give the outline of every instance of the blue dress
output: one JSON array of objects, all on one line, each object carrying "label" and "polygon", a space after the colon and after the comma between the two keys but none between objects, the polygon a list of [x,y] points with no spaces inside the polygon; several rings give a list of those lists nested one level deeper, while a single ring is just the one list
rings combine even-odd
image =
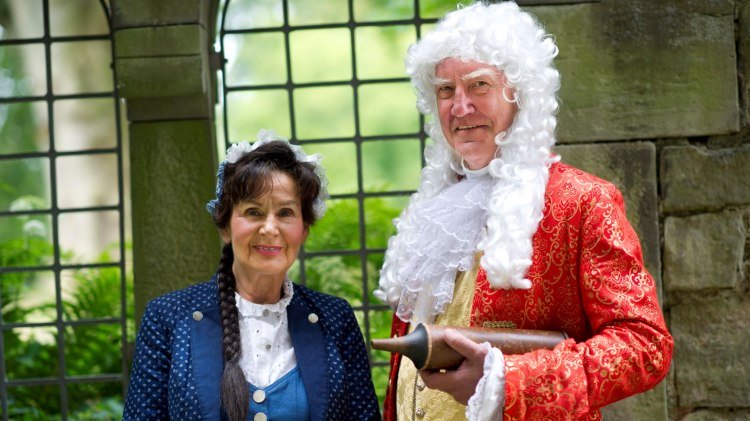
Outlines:
[{"label": "blue dress", "polygon": [[306,421],[310,420],[306,391],[297,366],[289,372],[265,388],[258,388],[250,384],[250,410],[248,419],[253,420],[257,414],[264,414],[269,421]]},{"label": "blue dress", "polygon": [[[220,387],[223,368],[221,322],[216,281],[214,280],[169,293],[151,301],[146,308],[137,336],[136,349],[123,416],[123,420],[221,420],[223,416],[220,406]],[[287,309],[288,322],[300,378],[304,386],[310,421],[339,420],[380,420],[379,404],[372,383],[367,352],[357,321],[349,304],[343,299],[320,293],[295,284],[293,297]]]}]

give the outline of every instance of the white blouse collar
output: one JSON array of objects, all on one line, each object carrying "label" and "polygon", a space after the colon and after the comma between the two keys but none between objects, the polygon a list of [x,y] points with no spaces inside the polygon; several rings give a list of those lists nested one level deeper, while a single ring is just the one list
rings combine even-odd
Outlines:
[{"label": "white blouse collar", "polygon": [[293,296],[293,287],[291,282],[289,279],[285,279],[282,285],[283,296],[279,302],[271,304],[260,304],[254,303],[242,297],[239,293],[235,292],[235,301],[239,312],[242,317],[255,316],[263,316],[265,311],[285,314],[287,307],[291,301]]}]

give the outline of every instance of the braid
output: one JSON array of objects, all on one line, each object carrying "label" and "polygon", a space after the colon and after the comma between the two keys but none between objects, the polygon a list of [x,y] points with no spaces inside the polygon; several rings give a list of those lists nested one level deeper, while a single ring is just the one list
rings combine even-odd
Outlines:
[{"label": "braid", "polygon": [[217,274],[217,278],[223,335],[223,342],[224,368],[221,387],[221,400],[222,406],[230,421],[240,421],[246,419],[249,405],[249,387],[239,364],[241,348],[238,312],[235,300],[235,280],[232,270],[234,257],[231,243],[224,245]]}]

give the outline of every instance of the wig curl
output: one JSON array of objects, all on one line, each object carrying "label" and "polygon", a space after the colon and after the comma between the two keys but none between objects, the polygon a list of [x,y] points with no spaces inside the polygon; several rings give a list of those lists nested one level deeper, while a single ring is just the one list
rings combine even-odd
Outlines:
[{"label": "wig curl", "polygon": [[[450,147],[439,124],[434,86],[436,66],[447,57],[493,65],[505,75],[508,86],[514,89],[518,110],[510,129],[494,138],[500,149],[488,166],[494,182],[488,201],[488,216],[487,229],[478,246],[484,253],[481,262],[493,287],[508,289],[512,288],[529,289],[532,283],[525,277],[532,262],[532,238],[542,217],[545,190],[549,175],[549,166],[559,159],[550,152],[554,144],[558,103],[556,96],[560,83],[559,72],[552,66],[558,50],[553,39],[534,18],[511,1],[497,4],[476,3],[449,13],[439,21],[435,29],[409,48],[406,60],[406,68],[416,93],[418,110],[429,117],[424,129],[434,142],[425,149],[425,161],[420,186],[396,223],[398,230],[402,231],[405,216],[416,203],[434,196],[448,186],[457,182],[462,172],[461,159]],[[389,273],[381,273],[381,288],[390,303],[398,292],[398,281]],[[397,256],[399,248],[396,244],[390,257],[397,261],[408,256]],[[392,242],[400,242],[398,233]]]}]

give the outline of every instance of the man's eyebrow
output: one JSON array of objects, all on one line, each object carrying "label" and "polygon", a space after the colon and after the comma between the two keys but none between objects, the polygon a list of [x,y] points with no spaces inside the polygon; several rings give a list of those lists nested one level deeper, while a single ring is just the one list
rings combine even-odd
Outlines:
[{"label": "man's eyebrow", "polygon": [[[466,74],[459,78],[464,81],[469,80],[483,76],[495,75],[499,75],[500,73],[491,69],[487,68],[481,68]],[[431,81],[433,85],[437,86],[451,83],[451,80],[437,77],[433,77]]]},{"label": "man's eyebrow", "polygon": [[461,80],[465,81],[468,80],[482,76],[491,75],[496,75],[500,74],[498,72],[488,68],[481,68],[461,76]]}]

